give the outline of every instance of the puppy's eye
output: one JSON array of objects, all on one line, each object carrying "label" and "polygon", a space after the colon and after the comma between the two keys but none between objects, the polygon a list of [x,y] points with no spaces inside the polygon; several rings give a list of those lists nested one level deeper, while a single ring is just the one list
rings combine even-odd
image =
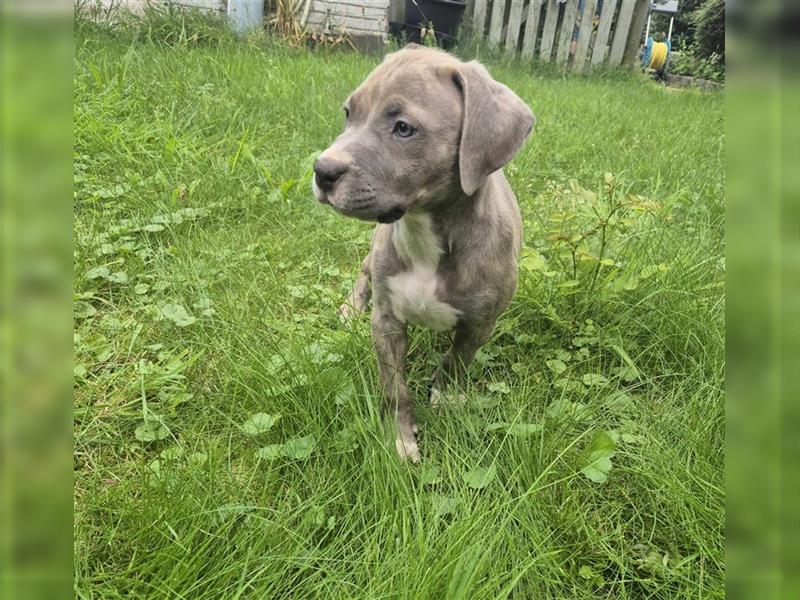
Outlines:
[{"label": "puppy's eye", "polygon": [[348,120],[350,115],[350,113],[349,108],[345,107],[343,107],[344,114],[345,116],[345,120]]},{"label": "puppy's eye", "polygon": [[407,123],[403,121],[399,121],[394,125],[393,133],[399,137],[403,138],[407,138],[412,136],[417,131]]}]

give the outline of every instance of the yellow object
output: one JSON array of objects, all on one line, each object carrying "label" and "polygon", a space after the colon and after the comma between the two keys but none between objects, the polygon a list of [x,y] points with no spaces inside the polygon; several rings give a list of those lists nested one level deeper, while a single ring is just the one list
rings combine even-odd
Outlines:
[{"label": "yellow object", "polygon": [[658,71],[663,67],[666,61],[668,52],[668,47],[666,43],[660,42],[654,42],[652,46],[651,54],[648,68]]}]

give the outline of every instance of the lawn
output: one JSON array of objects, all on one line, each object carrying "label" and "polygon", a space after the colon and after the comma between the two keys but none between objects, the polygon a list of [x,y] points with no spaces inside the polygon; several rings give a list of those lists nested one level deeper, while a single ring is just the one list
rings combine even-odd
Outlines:
[{"label": "lawn", "polygon": [[343,326],[335,315],[368,248],[371,226],[335,215],[312,199],[310,163],[342,127],[341,103],[381,58],[349,52],[294,50],[264,36],[241,42],[202,24],[183,31],[166,21],[157,27],[104,29],[79,21],[76,29],[74,237],[75,321],[75,589],[80,598],[715,598],[724,596],[724,271],[723,248],[724,145],[722,96],[667,89],[634,74],[607,73],[581,78],[481,55],[495,77],[515,90],[533,109],[539,122],[529,143],[506,170],[525,217],[526,239],[518,293],[474,365],[466,404],[433,411],[425,404],[425,387],[447,339],[422,330],[411,332],[410,382],[416,396],[423,464],[415,466],[399,462],[381,420],[368,317]]}]

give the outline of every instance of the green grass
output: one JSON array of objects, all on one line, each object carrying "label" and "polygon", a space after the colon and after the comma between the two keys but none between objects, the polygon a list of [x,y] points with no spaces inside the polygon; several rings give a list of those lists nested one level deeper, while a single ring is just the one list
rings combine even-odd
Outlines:
[{"label": "green grass", "polygon": [[[326,146],[342,127],[341,101],[379,61],[378,57],[289,49],[266,38],[237,42],[211,28],[192,42],[192,32],[163,28],[106,30],[78,21],[75,81],[75,582],[81,598],[711,598],[724,596],[723,102],[721,96],[671,91],[633,75],[606,73],[591,78],[563,77],[548,70],[488,59],[490,70],[531,105],[539,121],[532,139],[507,170],[525,216],[527,254],[517,295],[474,367],[468,403],[434,413],[424,404],[425,385],[447,340],[421,330],[412,333],[410,372],[421,430],[422,466],[399,463],[382,426],[368,318],[342,327],[335,314],[368,248],[371,226],[336,216],[314,201],[309,188],[309,156]],[[604,173],[613,173],[614,197],[628,191],[659,203],[610,232],[605,253],[613,267],[580,260],[573,275],[571,257],[549,236],[555,229],[586,231],[593,218],[581,203],[595,200],[569,182],[601,191]],[[315,443],[309,457],[258,458],[257,449],[299,437]],[[610,456],[611,469],[604,484],[585,476],[589,451]],[[252,437],[241,428],[255,412],[281,416],[270,430]],[[489,484],[474,490],[468,472],[490,467]],[[155,422],[150,442],[136,439],[144,415]],[[582,249],[598,252],[596,235]]]}]

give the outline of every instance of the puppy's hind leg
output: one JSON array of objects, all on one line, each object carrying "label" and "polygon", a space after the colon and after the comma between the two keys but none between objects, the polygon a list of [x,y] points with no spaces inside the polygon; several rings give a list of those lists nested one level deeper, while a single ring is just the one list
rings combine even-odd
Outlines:
[{"label": "puppy's hind leg", "polygon": [[346,321],[351,319],[366,311],[372,294],[371,289],[370,257],[369,253],[361,265],[358,277],[351,292],[346,301],[339,307],[339,316],[342,321]]}]

